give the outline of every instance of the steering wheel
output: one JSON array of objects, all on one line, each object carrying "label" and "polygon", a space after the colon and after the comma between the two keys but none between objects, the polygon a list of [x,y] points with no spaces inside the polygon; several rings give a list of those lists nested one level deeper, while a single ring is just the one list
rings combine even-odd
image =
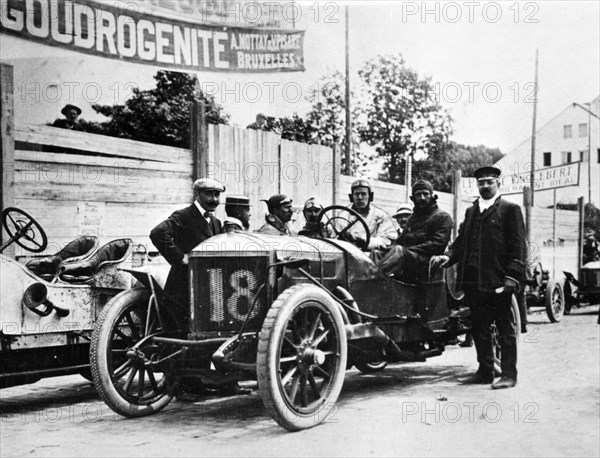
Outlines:
[{"label": "steering wheel", "polygon": [[343,239],[344,235],[354,226],[359,223],[363,230],[365,235],[364,240],[364,245],[358,248],[365,249],[369,246],[371,235],[367,223],[361,215],[351,208],[339,205],[332,205],[323,209],[320,213],[318,219],[318,225],[321,236],[334,239]]},{"label": "steering wheel", "polygon": [[10,240],[1,246],[0,251],[4,250],[7,246],[14,242],[23,248],[34,253],[38,253],[44,251],[47,246],[47,237],[45,232],[39,223],[30,215],[24,211],[14,207],[6,207],[2,214],[2,225],[10,237]]}]

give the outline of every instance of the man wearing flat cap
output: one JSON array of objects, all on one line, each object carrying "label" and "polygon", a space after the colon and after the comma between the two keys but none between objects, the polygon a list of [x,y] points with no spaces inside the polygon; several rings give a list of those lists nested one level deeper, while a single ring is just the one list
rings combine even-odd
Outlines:
[{"label": "man wearing flat cap", "polygon": [[524,223],[520,207],[502,198],[499,191],[501,171],[497,167],[487,166],[474,171],[480,197],[467,210],[457,238],[444,255],[434,257],[431,261],[432,266],[448,267],[458,262],[457,286],[465,292],[465,300],[471,311],[472,330],[479,366],[478,371],[461,382],[468,384],[488,384],[494,382],[494,345],[491,328],[494,321],[498,331],[501,350],[501,362],[502,376],[491,388],[498,389],[514,387],[517,381],[517,337],[516,320],[511,307],[512,296],[518,294],[525,276],[525,258],[526,248]]},{"label": "man wearing flat cap", "polygon": [[151,241],[169,263],[171,268],[164,291],[182,304],[187,306],[188,292],[188,256],[191,250],[208,238],[221,233],[221,222],[213,215],[220,202],[220,194],[225,191],[225,186],[216,180],[208,178],[196,180],[193,185],[194,201],[190,206],[176,211],[153,229],[150,234]]},{"label": "man wearing flat cap", "polygon": [[317,198],[311,197],[304,203],[303,213],[306,223],[302,229],[297,234],[309,237],[315,237],[319,238],[324,236],[326,233],[322,223],[320,228],[319,226],[318,219],[320,213],[324,208]]},{"label": "man wearing flat cap", "polygon": [[413,211],[412,205],[406,203],[402,203],[398,208],[397,212],[393,216],[399,226],[398,237],[406,227],[409,218]]},{"label": "man wearing flat cap", "polygon": [[52,126],[62,128],[74,130],[79,130],[79,126],[77,122],[77,118],[81,115],[82,111],[79,107],[72,104],[67,104],[62,108],[61,113],[66,117],[62,119],[57,119],[53,122]]},{"label": "man wearing flat cap", "polygon": [[267,200],[263,200],[267,205],[269,213],[265,216],[266,223],[256,231],[259,233],[278,235],[294,235],[287,225],[293,216],[292,199],[288,196],[284,194],[275,194]]},{"label": "man wearing flat cap", "polygon": [[242,226],[240,230],[249,230],[251,213],[250,212],[250,201],[249,197],[241,195],[234,195],[230,196],[227,196],[225,200],[225,211],[228,217],[237,220]]},{"label": "man wearing flat cap", "polygon": [[395,243],[384,257],[378,262],[378,266],[385,272],[405,281],[414,282],[427,278],[429,262],[432,256],[443,254],[449,242],[453,225],[451,216],[446,212],[440,209],[437,204],[437,197],[434,193],[430,181],[420,180],[413,185],[411,199],[414,204],[414,211],[408,219],[406,226]]},{"label": "man wearing flat cap", "polygon": [[[397,231],[391,218],[386,212],[372,204],[374,198],[374,194],[368,181],[364,179],[358,179],[351,184],[351,192],[348,197],[352,203],[350,207],[363,217],[367,224],[371,236],[369,244],[366,248],[368,250],[382,249],[390,246],[397,237]],[[344,239],[362,248],[364,244],[364,232],[359,224],[354,224],[343,236]]]}]

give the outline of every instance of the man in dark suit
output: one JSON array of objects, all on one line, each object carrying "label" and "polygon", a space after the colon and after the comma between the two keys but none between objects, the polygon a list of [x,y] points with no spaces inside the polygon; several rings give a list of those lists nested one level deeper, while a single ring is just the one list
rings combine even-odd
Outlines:
[{"label": "man in dark suit", "polygon": [[512,295],[519,293],[525,274],[525,229],[520,206],[500,198],[500,170],[495,167],[481,167],[475,172],[480,198],[467,210],[457,238],[444,255],[436,256],[431,260],[432,266],[446,267],[458,262],[458,288],[465,291],[465,299],[471,310],[472,331],[479,364],[477,372],[462,381],[469,384],[483,384],[492,383],[494,379],[493,365],[494,355],[491,326],[494,321],[498,331],[501,350],[502,378],[491,385],[494,389],[514,387],[517,380],[517,336],[516,321],[511,306]]},{"label": "man in dark suit", "polygon": [[165,292],[182,304],[187,306],[188,290],[188,255],[190,251],[203,241],[214,235],[221,233],[221,223],[213,214],[220,202],[220,194],[225,191],[225,186],[213,179],[208,178],[196,180],[193,186],[194,200],[193,204],[183,209],[176,211],[164,221],[159,224],[151,231],[150,238],[158,250],[172,266],[165,287]]}]

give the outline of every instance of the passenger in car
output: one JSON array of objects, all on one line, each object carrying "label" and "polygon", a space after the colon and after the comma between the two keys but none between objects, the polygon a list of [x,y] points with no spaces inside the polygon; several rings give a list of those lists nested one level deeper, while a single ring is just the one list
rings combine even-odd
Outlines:
[{"label": "passenger in car", "polygon": [[420,180],[413,185],[411,199],[414,204],[414,212],[409,218],[406,227],[398,239],[396,243],[377,264],[387,274],[393,274],[396,278],[412,282],[416,281],[426,272],[432,256],[443,254],[449,242],[453,223],[450,215],[437,206],[437,196],[433,191],[432,184],[424,180]]},{"label": "passenger in car", "polygon": [[[362,216],[368,226],[371,238],[366,250],[382,249],[390,246],[397,237],[397,231],[391,217],[384,211],[373,205],[374,195],[369,182],[363,179],[359,179],[352,183],[349,198],[352,203],[350,207]],[[359,224],[354,224],[350,230],[346,231],[343,237],[346,240],[359,246],[365,245],[363,240]]]},{"label": "passenger in car", "polygon": [[265,217],[266,223],[255,232],[276,235],[294,235],[294,233],[289,229],[288,224],[292,217],[293,213],[292,203],[293,201],[289,196],[282,194],[277,194],[272,196],[267,200],[261,200],[267,203],[268,213]]},{"label": "passenger in car", "polygon": [[302,229],[297,234],[309,237],[323,237],[326,233],[322,223],[319,227],[318,216],[323,209],[323,205],[315,197],[311,197],[304,203],[303,213],[306,223]]},{"label": "passenger in car", "polygon": [[249,230],[251,213],[250,212],[250,201],[249,197],[241,195],[234,195],[230,196],[227,196],[225,200],[225,211],[228,217],[236,219],[242,226],[240,230]]},{"label": "passenger in car", "polygon": [[214,179],[206,178],[196,180],[193,185],[194,201],[190,206],[176,211],[153,229],[150,234],[150,239],[158,250],[169,263],[171,267],[165,287],[165,292],[182,304],[187,304],[188,294],[188,256],[190,251],[203,241],[214,235],[221,233],[221,222],[214,216],[214,212],[220,203],[220,194],[225,191],[225,186]]}]

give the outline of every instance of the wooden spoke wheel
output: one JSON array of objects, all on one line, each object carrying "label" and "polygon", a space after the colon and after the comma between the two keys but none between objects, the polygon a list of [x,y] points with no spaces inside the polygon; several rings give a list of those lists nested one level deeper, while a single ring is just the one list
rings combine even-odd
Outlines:
[{"label": "wooden spoke wheel", "polygon": [[555,279],[550,279],[546,287],[544,296],[547,315],[551,322],[555,323],[561,320],[565,310],[565,295],[561,282]]},{"label": "wooden spoke wheel", "polygon": [[96,323],[92,337],[90,352],[90,360],[94,384],[100,396],[113,411],[127,417],[136,417],[148,415],[159,411],[169,403],[173,396],[168,389],[171,381],[167,363],[160,362],[175,351],[174,346],[154,342],[148,336],[163,335],[165,332],[153,306],[149,307],[150,293],[147,289],[130,289],[119,294],[106,306]]},{"label": "wooden spoke wheel", "polygon": [[292,287],[283,292],[272,305],[262,327],[258,346],[257,367],[259,387],[263,402],[273,417],[280,425],[289,430],[299,430],[312,427],[322,422],[333,409],[343,384],[347,359],[347,342],[343,319],[336,303],[321,289],[312,285],[301,284]]}]

